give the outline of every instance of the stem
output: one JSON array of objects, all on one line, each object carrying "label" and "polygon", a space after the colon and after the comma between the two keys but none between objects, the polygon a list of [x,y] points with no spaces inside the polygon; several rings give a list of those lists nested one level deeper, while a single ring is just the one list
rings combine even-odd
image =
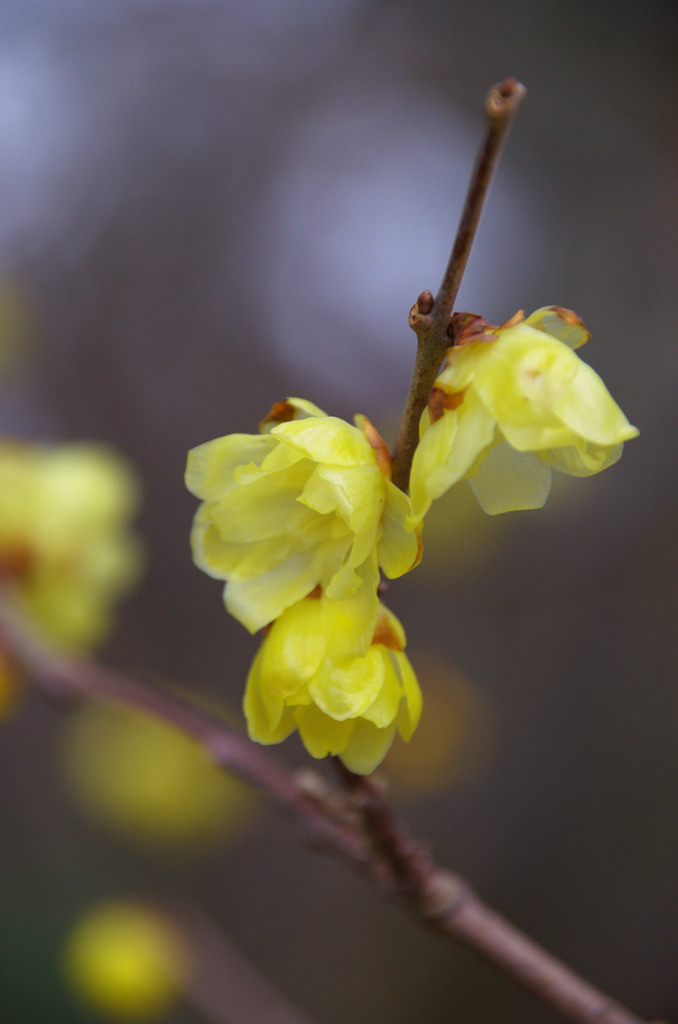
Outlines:
[{"label": "stem", "polygon": [[[315,842],[324,845],[363,865],[367,874],[375,872],[365,841],[359,831],[330,817],[319,802],[307,795],[310,785],[299,786],[294,775],[287,767],[218,718],[200,709],[173,693],[153,688],[84,658],[65,655],[50,648],[16,610],[10,595],[0,592],[0,633],[3,643],[31,675],[37,690],[49,698],[88,698],[116,704],[153,715],[192,737],[199,743],[214,763],[266,793],[291,814],[308,826]],[[322,791],[323,781],[319,776],[318,789]]]},{"label": "stem", "polygon": [[386,800],[384,787],[372,777],[355,775],[336,760],[339,772],[348,790],[359,797],[367,830],[375,849],[385,858],[392,872],[396,891],[414,906],[426,925],[447,938],[463,944],[565,1020],[577,1024],[642,1024],[639,1018],[590,984],[520,931],[485,904],[462,877],[436,867],[427,849],[414,840],[399,820]]},{"label": "stem", "polygon": [[491,87],[484,105],[489,124],[475,163],[456,236],[446,270],[435,298],[427,291],[422,293],[410,312],[409,324],[417,334],[417,352],[413,374],[393,456],[393,481],[402,491],[408,492],[412,460],[419,440],[419,421],[426,405],[446,350],[449,346],[448,323],[456,299],[487,193],[514,116],[526,90],[516,79],[508,79]]},{"label": "stem", "polygon": [[386,801],[382,788],[373,780],[342,771],[362,810],[363,824],[341,814],[342,796],[318,776],[316,800],[307,795],[312,787],[302,785],[288,768],[221,721],[169,692],[154,689],[86,659],[68,657],[51,649],[14,608],[10,595],[0,592],[0,633],[4,647],[29,671],[39,692],[52,697],[87,698],[115,703],[152,714],[196,739],[217,764],[261,789],[304,824],[319,848],[336,853],[383,890],[404,900],[424,924],[451,940],[461,942],[571,1024],[644,1024],[640,1019],[598,991],[481,902],[464,879],[435,866],[426,848],[412,838]]}]

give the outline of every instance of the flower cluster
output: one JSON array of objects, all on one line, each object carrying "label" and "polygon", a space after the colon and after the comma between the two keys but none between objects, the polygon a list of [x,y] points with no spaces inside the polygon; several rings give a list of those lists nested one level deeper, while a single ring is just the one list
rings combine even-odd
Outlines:
[{"label": "flower cluster", "polygon": [[542,507],[548,497],[553,468],[574,476],[586,476],[599,472],[620,459],[624,441],[637,435],[595,371],[574,352],[590,337],[577,315],[560,307],[543,307],[523,321],[521,312],[500,328],[471,316],[449,353],[420,424],[421,440],[414,457],[411,478],[411,495],[414,519],[419,522],[434,501],[460,480],[468,478],[483,509],[490,514]]},{"label": "flower cluster", "polygon": [[[252,632],[273,624],[249,675],[245,706],[251,735],[261,742],[276,742],[298,727],[309,752],[318,757],[334,752],[357,770],[370,771],[386,752],[397,728],[406,736],[418,714],[417,685],[402,649],[406,643],[400,625],[380,605],[377,593],[380,569],[392,579],[416,566],[421,552],[418,530],[412,526],[410,500],[390,481],[390,456],[376,430],[365,417],[356,417],[356,426],[326,414],[306,400],[291,399],[274,407],[258,435],[234,434],[204,444],[189,453],[186,480],[188,488],[203,501],[195,517],[192,539],[195,562],[209,574],[226,581],[224,598],[227,609]],[[384,621],[395,639],[382,643]]]},{"label": "flower cluster", "polygon": [[128,526],[137,502],[137,485],[129,469],[115,453],[92,444],[67,444],[51,447],[6,440],[0,442],[0,579],[12,588],[20,605],[50,638],[67,647],[88,648],[101,641],[110,628],[114,601],[132,585],[140,566],[140,548]]},{"label": "flower cluster", "polygon": [[637,435],[595,372],[574,353],[589,337],[578,316],[560,307],[548,307],[494,328],[478,317],[457,315],[457,332],[420,424],[421,440],[412,464],[411,499],[392,484],[390,454],[369,420],[358,415],[354,426],[326,414],[307,401],[292,399],[274,406],[257,435],[234,434],[206,443],[189,453],[186,479],[189,489],[202,500],[194,521],[192,543],[195,562],[206,572],[225,581],[224,599],[227,609],[253,633],[266,626],[266,635],[248,676],[244,704],[250,736],[261,743],[278,743],[297,729],[311,756],[338,755],[352,772],[369,773],[382,761],[396,733],[409,740],[421,714],[421,692],[404,650],[405,636],[399,621],[378,601],[379,570],[394,579],[419,563],[421,523],[432,502],[461,479],[469,479],[482,507],[489,513],[540,507],[546,501],[554,468],[579,477],[599,472],[619,459],[624,441]]}]

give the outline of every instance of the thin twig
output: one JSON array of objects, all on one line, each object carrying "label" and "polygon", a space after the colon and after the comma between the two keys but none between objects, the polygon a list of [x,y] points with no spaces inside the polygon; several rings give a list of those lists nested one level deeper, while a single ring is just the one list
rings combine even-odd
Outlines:
[{"label": "thin twig", "polygon": [[384,786],[373,778],[355,775],[338,762],[337,767],[347,787],[362,807],[367,830],[375,848],[385,859],[392,870],[396,891],[414,905],[426,924],[443,935],[462,944],[492,964],[523,989],[547,1005],[564,1020],[584,1024],[638,1024],[640,1019],[588,983],[481,901],[468,883],[460,876],[436,867],[428,850],[414,839],[398,819],[386,799]]},{"label": "thin twig", "polygon": [[447,332],[449,320],[456,299],[487,193],[512,121],[526,90],[516,79],[508,79],[491,87],[485,102],[488,126],[471,178],[458,229],[445,273],[435,298],[428,290],[422,293],[410,312],[409,324],[417,334],[417,352],[413,374],[393,456],[393,482],[407,493],[412,460],[419,440],[419,422],[450,340]]},{"label": "thin twig", "polygon": [[[268,794],[284,809],[308,827],[316,844],[324,845],[363,865],[367,874],[373,874],[375,868],[363,836],[355,828],[328,815],[319,802],[308,795],[309,785],[298,786],[293,773],[283,764],[218,718],[198,708],[174,693],[154,688],[102,666],[90,659],[65,655],[50,648],[17,611],[10,595],[3,593],[0,597],[0,632],[3,644],[32,676],[36,688],[47,697],[95,699],[146,712],[174,726],[196,740],[214,763]],[[319,780],[318,789],[324,784]]]},{"label": "thin twig", "polygon": [[[425,847],[413,840],[385,800],[383,791],[371,779],[360,782],[364,798],[365,827],[335,813],[341,805],[341,794],[330,787],[330,797],[323,803],[324,780],[319,780],[317,800],[309,796],[308,782],[301,786],[292,771],[224,723],[169,692],[156,690],[86,659],[70,658],[51,649],[18,614],[8,594],[0,594],[0,633],[3,645],[30,674],[39,692],[53,697],[90,698],[149,712],[196,739],[217,764],[261,789],[303,824],[322,850],[333,851],[386,892],[408,903],[417,917],[439,934],[463,944],[498,968],[501,972],[572,1024],[644,1024],[640,1019],[598,991],[481,902],[465,880],[434,865]],[[356,789],[356,776],[350,776],[351,785]]]}]

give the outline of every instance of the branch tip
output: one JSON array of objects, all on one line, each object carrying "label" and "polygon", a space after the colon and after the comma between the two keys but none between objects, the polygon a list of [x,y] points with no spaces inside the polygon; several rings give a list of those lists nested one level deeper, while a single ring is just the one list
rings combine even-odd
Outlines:
[{"label": "branch tip", "polygon": [[502,120],[513,116],[527,91],[525,87],[516,78],[509,78],[493,85],[487,95],[485,103],[485,111],[491,120]]}]

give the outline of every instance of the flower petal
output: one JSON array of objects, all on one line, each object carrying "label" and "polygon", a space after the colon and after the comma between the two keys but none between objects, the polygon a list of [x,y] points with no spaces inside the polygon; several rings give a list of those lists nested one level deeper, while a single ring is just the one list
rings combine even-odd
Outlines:
[{"label": "flower petal", "polygon": [[285,698],[293,696],[316,674],[326,655],[327,644],[323,603],[320,599],[307,598],[287,608],[274,623],[260,651],[262,676],[266,681],[266,689]]},{"label": "flower petal", "polygon": [[422,693],[413,669],[406,655],[402,652],[391,652],[391,657],[397,661],[401,676],[404,696],[397,722],[399,732],[404,741],[409,741],[418,725],[421,715],[423,702]]},{"label": "flower petal", "polygon": [[386,499],[382,521],[383,531],[378,547],[378,555],[379,563],[387,577],[391,579],[398,578],[418,564],[422,551],[419,532],[413,529],[411,523],[411,504],[406,495],[390,481],[386,481]]},{"label": "flower petal", "polygon": [[322,758],[331,755],[341,754],[350,740],[357,723],[353,720],[337,721],[324,714],[318,707],[311,705],[295,708],[293,713],[297,724],[302,741],[309,754],[315,758]]},{"label": "flower petal", "polygon": [[623,444],[607,446],[601,446],[582,441],[575,446],[560,447],[539,453],[542,458],[554,468],[569,475],[584,477],[593,475],[609,467],[619,460],[623,451]]},{"label": "flower petal", "polygon": [[613,445],[632,438],[638,435],[638,430],[630,424],[621,409],[612,398],[601,378],[590,366],[580,361],[578,374],[572,388],[565,393],[554,406],[553,412],[569,427],[583,438],[600,445]]},{"label": "flower petal", "polygon": [[372,646],[364,657],[355,658],[340,665],[336,665],[328,658],[308,686],[309,693],[317,706],[330,717],[338,721],[360,716],[375,701],[381,690],[384,679],[384,660],[381,652]]},{"label": "flower petal", "polygon": [[547,333],[572,349],[577,349],[590,340],[590,334],[579,317],[571,311],[558,306],[549,306],[538,309],[525,319],[525,324]]},{"label": "flower petal", "polygon": [[264,689],[261,684],[261,671],[263,659],[263,648],[259,649],[248,675],[243,703],[243,708],[247,721],[250,738],[260,743],[269,744],[280,742],[294,731],[295,725],[293,716],[289,713],[285,714],[283,698]]},{"label": "flower petal", "polygon": [[422,518],[434,500],[463,478],[483,450],[491,444],[494,434],[495,421],[473,390],[469,390],[460,406],[454,410],[446,410],[441,418],[426,431],[414,455],[411,479],[411,497],[414,521]]},{"label": "flower petal", "polygon": [[221,498],[234,485],[233,476],[235,469],[251,462],[259,466],[268,453],[276,446],[276,442],[268,435],[231,434],[205,443],[189,451],[185,476],[186,486],[191,493],[204,500],[213,500]]},{"label": "flower petal", "polygon": [[285,609],[306,596],[318,583],[313,552],[297,552],[281,565],[261,575],[245,580],[229,580],[224,591],[224,600],[227,610],[253,634],[279,617]]},{"label": "flower petal", "polygon": [[338,751],[338,756],[347,768],[356,774],[367,775],[374,771],[382,761],[392,744],[396,729],[395,723],[385,729],[380,729],[370,722],[360,719],[355,722],[355,727],[349,740],[342,751]]},{"label": "flower petal", "polygon": [[311,418],[303,419],[281,424],[273,429],[271,436],[293,447],[312,460],[330,465],[348,466],[376,464],[376,455],[362,432],[355,427],[336,417],[325,417],[321,419]]},{"label": "flower petal", "polygon": [[375,647],[382,660],[384,668],[384,676],[381,688],[377,696],[371,705],[364,710],[361,717],[382,729],[387,727],[396,721],[402,697],[401,677],[394,660],[390,658],[388,649],[381,647]]},{"label": "flower petal", "polygon": [[545,462],[532,452],[518,452],[505,442],[492,448],[480,465],[476,475],[470,479],[471,486],[481,506],[486,513],[493,515],[509,511],[541,508],[549,495],[551,483],[551,469]]}]

